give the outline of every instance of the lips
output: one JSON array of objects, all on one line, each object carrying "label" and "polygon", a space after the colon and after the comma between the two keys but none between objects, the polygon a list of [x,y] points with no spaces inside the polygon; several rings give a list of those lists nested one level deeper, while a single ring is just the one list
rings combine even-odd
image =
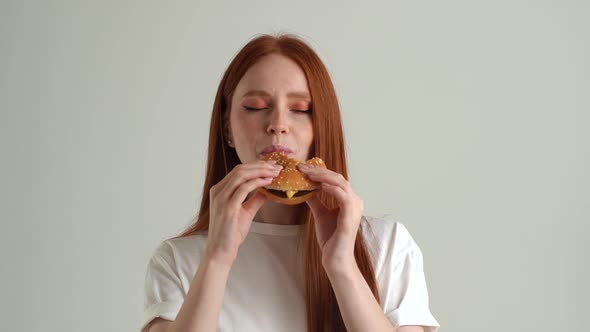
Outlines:
[{"label": "lips", "polygon": [[261,155],[262,155],[274,152],[283,152],[286,154],[292,154],[293,152],[292,150],[284,146],[276,144],[274,144],[265,148],[261,153]]}]

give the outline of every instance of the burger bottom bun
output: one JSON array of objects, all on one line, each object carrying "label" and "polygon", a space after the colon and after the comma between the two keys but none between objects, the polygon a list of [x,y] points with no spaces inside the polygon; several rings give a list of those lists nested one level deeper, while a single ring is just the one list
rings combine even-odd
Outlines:
[{"label": "burger bottom bun", "polygon": [[263,194],[272,201],[287,205],[297,205],[303,203],[308,200],[312,198],[317,194],[319,190],[314,190],[307,193],[301,196],[293,197],[291,198],[278,196],[272,193],[263,187],[256,189]]}]

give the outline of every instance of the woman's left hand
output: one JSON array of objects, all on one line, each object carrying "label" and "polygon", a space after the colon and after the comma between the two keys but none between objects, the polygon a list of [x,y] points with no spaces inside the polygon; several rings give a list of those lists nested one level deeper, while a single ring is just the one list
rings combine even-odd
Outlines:
[{"label": "woman's left hand", "polygon": [[354,256],[354,245],[362,216],[364,205],[363,200],[353,191],[349,182],[340,174],[324,168],[307,165],[302,163],[298,165],[299,170],[305,174],[312,180],[321,183],[321,190],[331,195],[336,199],[338,207],[333,209],[326,207],[316,196],[306,202],[309,206],[314,216],[316,234],[322,254],[322,263],[327,272],[339,272],[345,269],[356,267],[356,262]]}]

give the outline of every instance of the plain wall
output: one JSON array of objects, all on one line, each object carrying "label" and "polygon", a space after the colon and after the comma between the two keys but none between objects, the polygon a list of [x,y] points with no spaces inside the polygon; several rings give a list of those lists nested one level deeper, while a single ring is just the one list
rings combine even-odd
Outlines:
[{"label": "plain wall", "polygon": [[431,310],[446,332],[479,331],[585,331],[589,292],[588,239],[590,216],[590,65],[590,4],[586,1],[388,1],[378,2],[304,1],[296,2],[256,1],[2,1],[0,6],[1,216],[2,291],[0,313],[2,331],[138,331],[143,313],[143,289],[146,264],[159,242],[182,231],[197,213],[203,184],[210,114],[216,88],[229,61],[246,42],[260,33],[298,33],[318,51],[331,73],[341,103],[353,189],[365,200],[367,215],[392,214],[409,229],[424,253]]}]

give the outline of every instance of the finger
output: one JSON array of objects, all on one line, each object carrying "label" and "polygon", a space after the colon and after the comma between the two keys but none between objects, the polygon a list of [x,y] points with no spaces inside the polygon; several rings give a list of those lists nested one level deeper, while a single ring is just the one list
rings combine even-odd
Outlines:
[{"label": "finger", "polygon": [[[353,193],[347,193],[343,191],[340,187],[322,183],[322,191],[323,191],[335,197],[339,207],[339,213],[342,213],[343,219],[341,220],[356,220],[356,216],[350,219],[347,216],[351,217],[356,215],[358,212],[361,216],[364,208],[362,199]],[[353,223],[348,222],[344,222],[341,226],[343,230],[352,230]]]},{"label": "finger", "polygon": [[316,216],[316,219],[324,219],[328,214],[330,210],[319,200],[317,195],[307,201],[306,202],[312,211],[313,215]]},{"label": "finger", "polygon": [[222,180],[217,183],[215,187],[217,187],[219,192],[223,190],[236,175],[238,172],[260,169],[268,169],[273,170],[277,161],[272,160],[270,161],[257,160],[252,162],[238,165],[233,168]]},{"label": "finger", "polygon": [[242,204],[247,197],[249,193],[258,188],[263,186],[268,185],[272,182],[272,178],[268,177],[266,178],[257,178],[246,182],[239,186],[229,200],[228,204],[233,207],[237,206],[240,204]]},{"label": "finger", "polygon": [[337,214],[338,209],[331,210],[325,206],[317,196],[316,196],[306,202],[313,214],[315,221],[315,232],[321,247],[323,245],[333,232],[336,226],[336,223],[330,224],[326,224],[327,221],[329,223],[335,219],[330,217],[331,214]]},{"label": "finger", "polygon": [[363,204],[362,200],[356,200],[357,196],[353,192],[352,194],[344,192],[340,187],[331,185],[326,183],[322,183],[322,191],[323,191],[335,197],[339,207],[339,214],[341,214],[343,222],[338,226],[344,231],[349,232],[356,231],[359,225],[349,221],[355,220],[356,211],[363,211]]},{"label": "finger", "polygon": [[[236,171],[232,174],[228,175],[228,179],[223,189],[219,192],[219,196],[228,201],[235,193],[239,186],[247,182],[255,179],[264,178],[274,178],[278,176],[280,172],[280,167],[262,165],[255,168],[242,168]],[[262,184],[267,185],[268,183]]]},{"label": "finger", "polygon": [[346,192],[352,191],[350,184],[342,175],[333,171],[319,167],[302,166],[301,169],[311,180],[318,182],[326,183],[335,186],[339,187]]},{"label": "finger", "polygon": [[322,190],[335,197],[339,204],[341,206],[349,200],[350,196],[350,194],[346,192],[340,187],[336,185],[332,185],[327,183],[322,183]]},{"label": "finger", "polygon": [[267,197],[261,193],[257,192],[252,197],[242,204],[243,207],[246,212],[253,218],[262,205],[267,201]]}]

